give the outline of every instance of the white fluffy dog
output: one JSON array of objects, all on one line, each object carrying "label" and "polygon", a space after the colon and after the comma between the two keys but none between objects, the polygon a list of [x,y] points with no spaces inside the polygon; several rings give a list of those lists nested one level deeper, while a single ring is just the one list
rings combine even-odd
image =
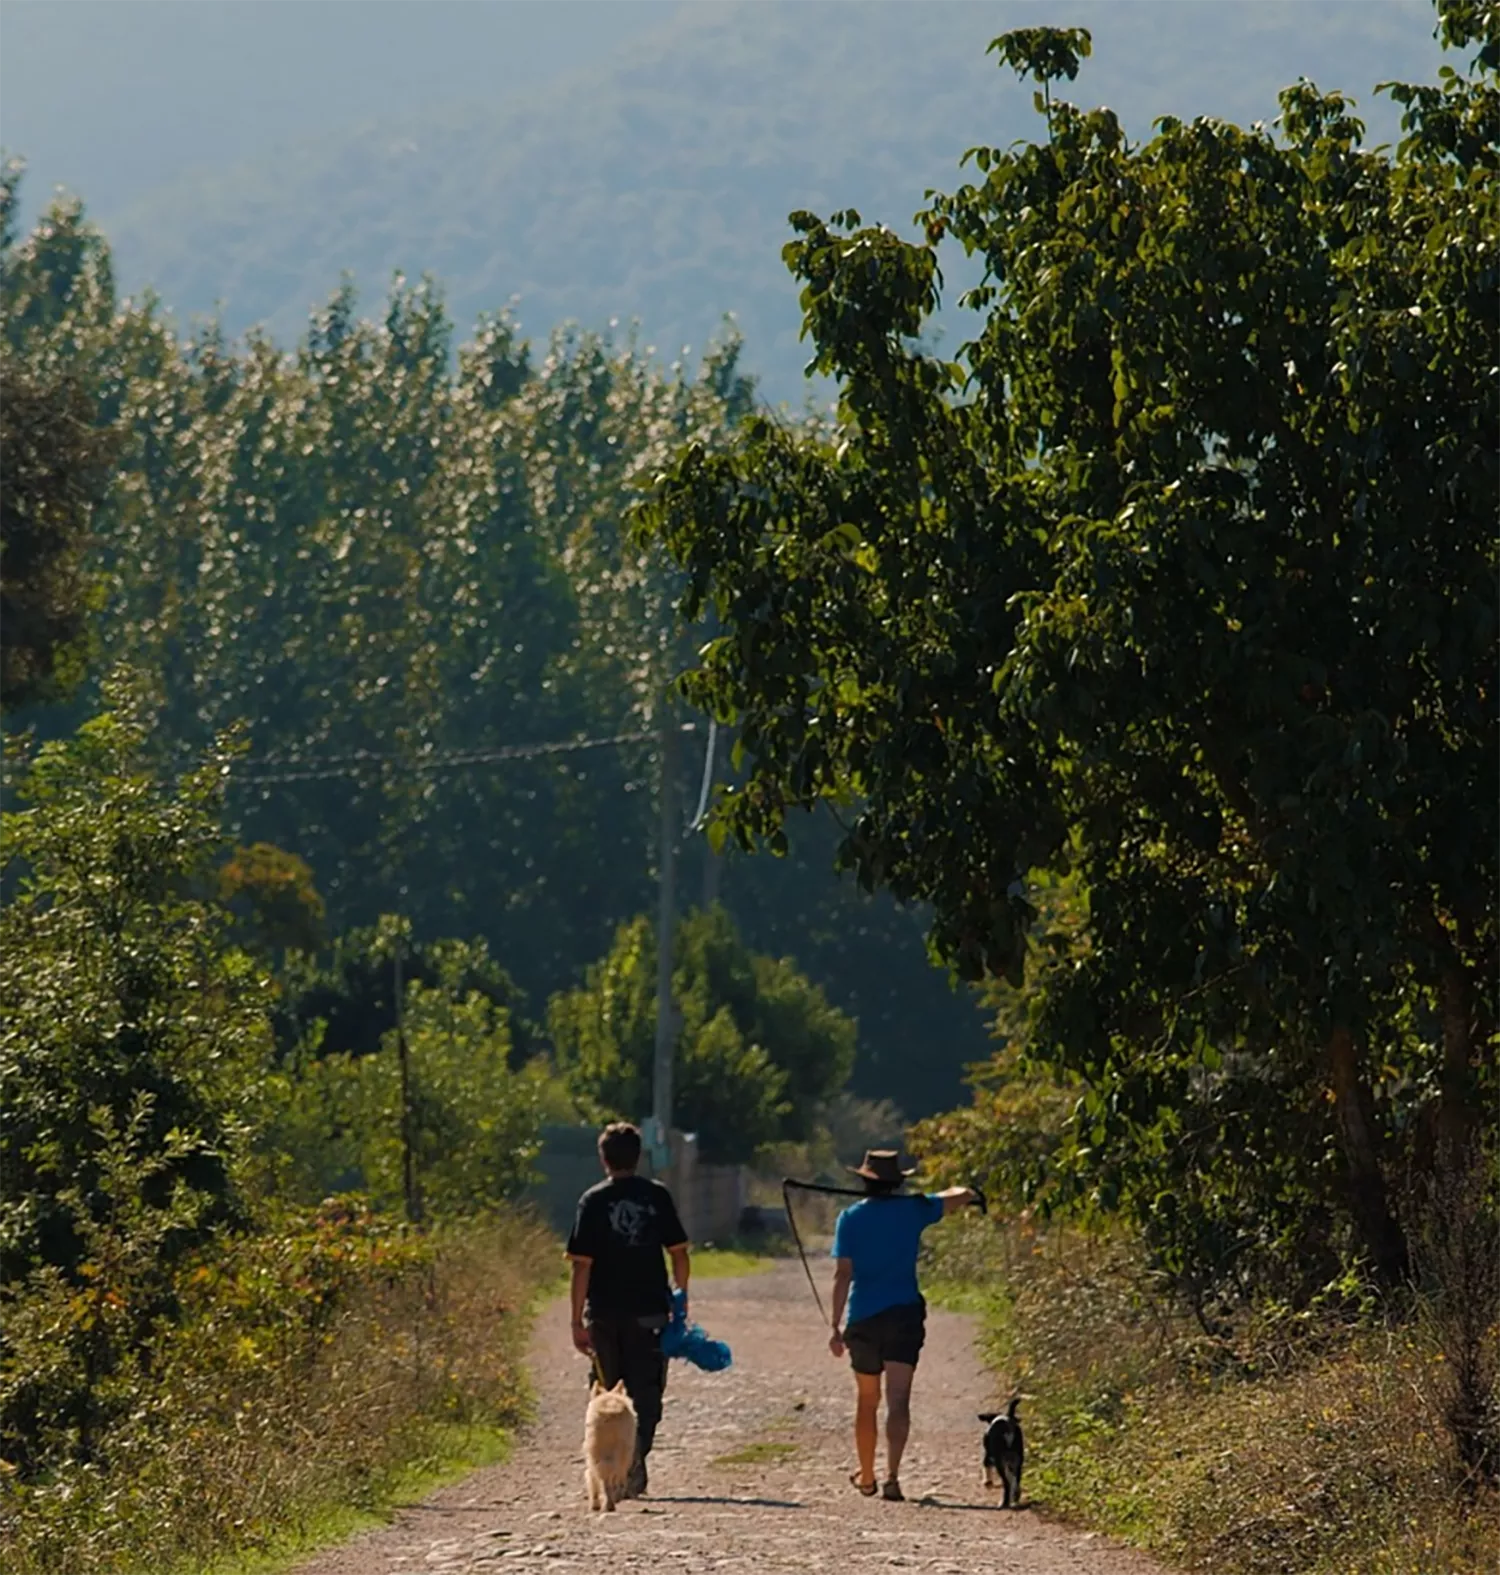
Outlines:
[{"label": "white fluffy dog", "polygon": [[612,1511],[624,1495],[626,1483],[634,1458],[637,1434],[636,1413],[622,1380],[608,1391],[596,1380],[592,1386],[585,1421],[584,1453],[585,1461],[585,1481],[591,1511]]}]

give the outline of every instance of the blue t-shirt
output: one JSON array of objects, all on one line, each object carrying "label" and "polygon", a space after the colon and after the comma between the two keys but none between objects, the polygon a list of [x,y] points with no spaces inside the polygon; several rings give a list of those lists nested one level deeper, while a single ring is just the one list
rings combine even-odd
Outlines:
[{"label": "blue t-shirt", "polygon": [[920,1300],[916,1268],[921,1232],[944,1216],[944,1201],[930,1194],[867,1198],[843,1210],[837,1218],[831,1254],[835,1258],[847,1258],[853,1263],[853,1275],[845,1323],[855,1323],[891,1307],[914,1304]]}]

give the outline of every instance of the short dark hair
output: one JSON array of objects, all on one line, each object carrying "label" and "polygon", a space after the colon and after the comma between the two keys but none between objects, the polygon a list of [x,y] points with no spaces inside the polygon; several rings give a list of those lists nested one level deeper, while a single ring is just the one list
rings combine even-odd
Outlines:
[{"label": "short dark hair", "polygon": [[614,1122],[605,1127],[598,1137],[598,1149],[603,1163],[610,1171],[633,1171],[638,1165],[642,1148],[642,1140],[640,1130],[632,1124],[624,1122]]}]

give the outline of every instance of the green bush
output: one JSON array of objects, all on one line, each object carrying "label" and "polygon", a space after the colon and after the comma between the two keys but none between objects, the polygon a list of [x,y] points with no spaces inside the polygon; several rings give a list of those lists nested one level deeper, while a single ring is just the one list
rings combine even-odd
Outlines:
[{"label": "green bush", "polygon": [[[404,990],[404,1030],[409,1064],[410,1133],[415,1181],[424,1212],[448,1219],[483,1210],[514,1196],[532,1180],[545,1102],[554,1095],[545,1063],[539,1060],[513,1071],[507,1012],[477,990],[460,991],[465,948],[449,942],[437,986],[411,985]],[[301,1052],[280,1080],[282,1102],[264,1146],[287,1163],[282,1183],[305,1200],[348,1188],[367,1192],[380,1206],[399,1209],[403,1199],[402,1089],[396,1030],[388,1030],[375,1054]]]},{"label": "green bush", "polygon": [[1500,1563],[1500,1498],[1468,1472],[1445,1413],[1453,1395],[1441,1325],[1426,1297],[1383,1315],[1374,1303],[1354,1309],[1344,1285],[1301,1313],[1275,1307],[1239,1317],[1227,1333],[1209,1335],[1147,1266],[1140,1244],[1118,1230],[1103,1235],[1023,1220],[1002,1229],[972,1218],[928,1238],[923,1278],[933,1298],[980,1313],[984,1354],[1000,1400],[1019,1392],[1027,1432],[1029,1497],[1047,1512],[1127,1538],[1185,1569],[1221,1575],[1486,1575]]},{"label": "green bush", "polygon": [[[192,1567],[225,1552],[277,1545],[314,1523],[332,1505],[378,1508],[394,1472],[441,1449],[453,1430],[513,1424],[525,1411],[523,1364],[531,1301],[552,1260],[543,1231],[523,1218],[504,1214],[458,1230],[416,1235],[349,1197],[313,1212],[285,1214],[256,1233],[220,1237],[181,1262],[173,1277],[176,1317],[162,1321],[110,1378],[116,1404],[91,1461],[60,1457],[45,1477],[30,1483],[0,1470],[0,1563],[10,1575],[98,1575]],[[91,1314],[57,1282],[27,1296],[22,1323],[7,1320],[14,1365],[54,1366],[57,1334]]]},{"label": "green bush", "polygon": [[[0,916],[0,1288],[9,1312],[0,1328],[0,1456],[28,1475],[62,1457],[92,1460],[119,1404],[117,1385],[158,1322],[174,1313],[173,1264],[217,1227],[242,1217],[247,1124],[270,1041],[265,982],[246,958],[222,944],[222,915],[190,895],[218,847],[218,800],[226,758],[222,749],[175,785],[159,784],[145,764],[149,720],[124,683],[114,686],[116,708],[86,723],[72,741],[44,745],[20,770],[24,808],[4,816],[5,873],[15,890]],[[28,1358],[17,1348],[38,1317],[56,1317],[50,1339]]]},{"label": "green bush", "polygon": [[[811,1136],[822,1105],[842,1088],[854,1062],[856,1026],[786,960],[753,955],[739,939],[725,909],[718,907],[685,918],[676,935],[672,999],[678,1015],[674,1104],[678,1126],[698,1133],[705,1157],[720,1162],[747,1161],[766,1144]],[[620,927],[609,955],[589,969],[583,988],[554,995],[549,1007],[549,1025],[559,1070],[577,1096],[597,1114],[639,1115],[650,1102],[656,1014],[656,944],[650,920],[640,917]]]}]

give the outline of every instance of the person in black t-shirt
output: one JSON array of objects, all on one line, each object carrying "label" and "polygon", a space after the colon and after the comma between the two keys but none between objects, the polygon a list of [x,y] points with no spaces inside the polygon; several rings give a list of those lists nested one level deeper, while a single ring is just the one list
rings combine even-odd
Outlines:
[{"label": "person in black t-shirt", "polygon": [[639,1129],[623,1122],[605,1127],[598,1140],[600,1158],[608,1179],[588,1189],[581,1197],[566,1250],[572,1266],[571,1297],[572,1335],[576,1349],[594,1359],[598,1378],[607,1389],[623,1378],[637,1413],[637,1457],[627,1484],[627,1497],[644,1493],[647,1485],[646,1462],[660,1420],[667,1365],[660,1343],[672,1309],[663,1251],[671,1257],[673,1283],[686,1296],[690,1273],[689,1244],[671,1195],[661,1183],[635,1175],[642,1147]]}]

